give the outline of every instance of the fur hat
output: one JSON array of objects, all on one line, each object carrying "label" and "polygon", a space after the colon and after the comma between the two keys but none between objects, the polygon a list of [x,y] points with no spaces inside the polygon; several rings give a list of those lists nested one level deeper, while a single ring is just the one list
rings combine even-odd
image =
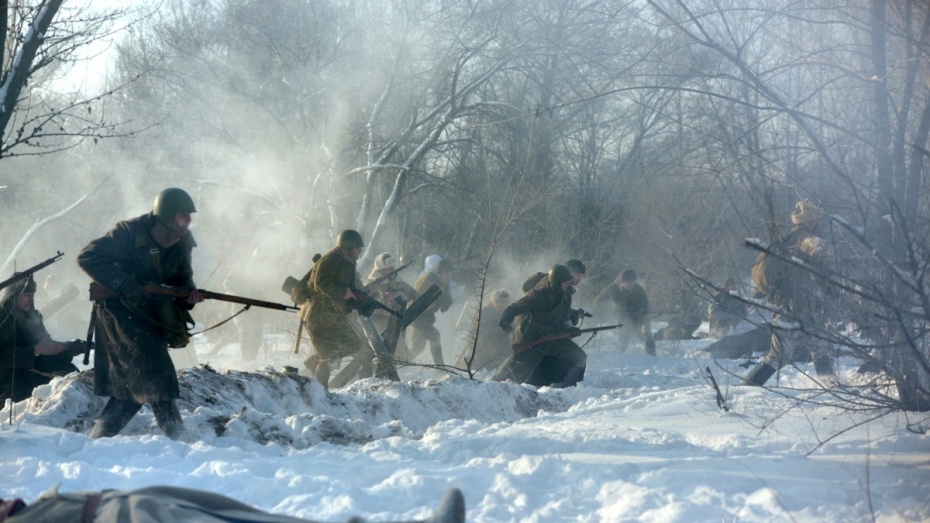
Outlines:
[{"label": "fur hat", "polygon": [[426,257],[424,264],[424,272],[437,272],[438,266],[442,258],[438,254],[434,254]]},{"label": "fur hat", "polygon": [[395,269],[397,262],[394,256],[387,252],[385,252],[380,254],[375,258],[374,263],[374,270]]},{"label": "fur hat", "polygon": [[503,289],[498,289],[492,292],[490,296],[490,302],[495,305],[499,305],[510,301],[510,294],[508,290],[501,288]]},{"label": "fur hat", "polygon": [[621,282],[631,282],[637,280],[637,276],[636,272],[631,269],[627,269],[622,273],[621,278]]},{"label": "fur hat", "polygon": [[[31,275],[18,281],[3,289],[2,301],[5,301],[13,297],[26,293],[34,294],[37,289],[37,284]],[[13,277],[21,273],[15,272]]]},{"label": "fur hat", "polygon": [[825,215],[824,211],[812,201],[807,199],[804,199],[799,201],[791,215],[791,222],[796,225],[807,224],[822,219]]}]

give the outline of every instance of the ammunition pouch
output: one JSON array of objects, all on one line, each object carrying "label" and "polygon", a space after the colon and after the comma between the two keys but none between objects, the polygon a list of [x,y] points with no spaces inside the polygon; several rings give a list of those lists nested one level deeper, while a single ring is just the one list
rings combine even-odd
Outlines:
[{"label": "ammunition pouch", "polygon": [[157,308],[157,319],[161,327],[163,339],[170,348],[182,348],[187,346],[190,341],[190,330],[194,327],[195,322],[187,308],[173,299],[164,300],[160,299],[153,301]]}]

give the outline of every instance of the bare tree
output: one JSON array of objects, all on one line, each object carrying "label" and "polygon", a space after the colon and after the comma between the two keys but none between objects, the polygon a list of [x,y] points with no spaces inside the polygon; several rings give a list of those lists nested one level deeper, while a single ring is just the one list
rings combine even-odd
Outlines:
[{"label": "bare tree", "polygon": [[97,139],[123,135],[120,123],[107,117],[102,103],[111,93],[85,95],[80,93],[61,95],[49,93],[40,87],[49,83],[53,77],[76,60],[81,49],[109,35],[116,20],[124,11],[118,10],[97,13],[85,8],[76,9],[62,8],[63,0],[49,0],[16,2],[10,5],[9,0],[0,0],[0,158],[18,155],[38,155],[52,153],[73,147],[87,139]]}]

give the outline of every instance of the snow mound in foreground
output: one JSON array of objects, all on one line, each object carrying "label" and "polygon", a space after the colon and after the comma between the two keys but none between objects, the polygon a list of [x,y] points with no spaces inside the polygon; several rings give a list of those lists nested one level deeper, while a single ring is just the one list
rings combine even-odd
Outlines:
[{"label": "snow mound in foreground", "polygon": [[[551,389],[536,389],[512,383],[480,382],[452,376],[440,379],[411,382],[394,382],[377,379],[362,380],[344,389],[328,392],[312,378],[267,369],[256,372],[227,371],[220,373],[207,366],[182,370],[179,374],[181,393],[179,404],[188,434],[185,439],[213,442],[218,438],[235,438],[263,444],[273,443],[294,448],[306,448],[321,442],[337,444],[361,444],[388,437],[421,438],[429,427],[446,420],[474,420],[484,423],[512,422],[535,416],[540,412],[564,412],[576,402],[570,392]],[[48,385],[37,388],[32,397],[15,405],[13,420],[65,429],[88,434],[107,399],[93,395],[93,370],[58,378]],[[120,434],[127,436],[160,433],[150,409],[146,405]],[[0,414],[6,420],[10,413],[8,405]]]}]

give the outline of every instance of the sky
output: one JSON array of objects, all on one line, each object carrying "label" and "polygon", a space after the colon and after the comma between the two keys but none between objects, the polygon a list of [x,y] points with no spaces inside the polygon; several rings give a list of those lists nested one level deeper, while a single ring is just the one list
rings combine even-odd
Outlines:
[{"label": "sky", "polygon": [[[464,493],[468,521],[481,522],[706,522],[930,522],[930,439],[928,414],[848,412],[818,403],[829,398],[811,387],[807,366],[785,369],[771,389],[737,387],[743,361],[711,360],[700,350],[713,340],[659,341],[659,357],[647,357],[640,346],[625,354],[616,352],[612,334],[600,334],[584,346],[589,356],[586,378],[577,388],[556,389],[471,380],[420,368],[403,368],[401,383],[370,379],[328,393],[313,379],[282,373],[285,365],[300,367],[301,356],[292,355],[292,339],[267,339],[258,368],[244,370],[235,343],[210,357],[203,336],[195,336],[198,366],[180,370],[182,397],[179,403],[187,432],[182,442],[163,437],[146,406],[116,438],[93,440],[87,434],[106,399],[94,397],[87,373],[59,378],[15,406],[11,426],[9,404],[0,414],[0,497],[32,501],[49,488],[72,491],[171,485],[220,493],[272,513],[325,521],[344,521],[354,515],[381,522],[426,517],[450,488]],[[710,367],[724,394],[728,411],[718,408],[704,368]],[[853,361],[838,365],[844,383],[856,381]]]}]

